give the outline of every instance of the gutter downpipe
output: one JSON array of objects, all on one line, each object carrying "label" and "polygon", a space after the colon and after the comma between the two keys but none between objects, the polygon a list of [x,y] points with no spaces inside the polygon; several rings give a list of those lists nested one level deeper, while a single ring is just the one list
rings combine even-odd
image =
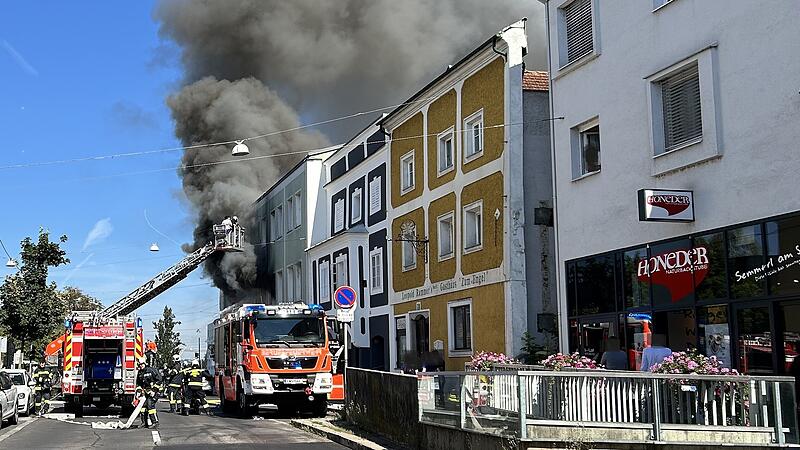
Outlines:
[{"label": "gutter downpipe", "polygon": [[[551,166],[552,186],[553,190],[552,195],[553,209],[555,253],[555,271],[556,293],[558,326],[559,334],[558,338],[559,344],[559,351],[563,352],[567,352],[569,347],[567,342],[569,331],[568,324],[563,323],[564,313],[562,298],[565,294],[562,289],[561,280],[560,244],[559,237],[557,193],[557,180],[556,159],[557,155],[555,141],[555,120],[549,120],[550,124]],[[545,11],[545,21],[547,45],[548,77],[548,82],[550,117],[555,117],[554,106],[554,98],[552,52],[550,27],[549,4],[549,0],[538,0],[544,5]]]}]

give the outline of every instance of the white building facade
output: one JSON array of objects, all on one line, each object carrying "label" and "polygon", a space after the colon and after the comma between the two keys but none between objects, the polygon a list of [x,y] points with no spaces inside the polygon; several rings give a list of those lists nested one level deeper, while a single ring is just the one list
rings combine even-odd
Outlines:
[{"label": "white building facade", "polygon": [[[800,167],[797,150],[800,134],[800,6],[788,1],[660,0],[628,2],[602,2],[598,0],[544,0],[548,27],[554,175],[556,214],[560,348],[597,357],[618,342],[629,355],[628,369],[639,369],[640,355],[654,334],[664,335],[673,350],[697,349],[747,373],[787,373],[800,346],[800,328],[791,318],[800,316],[800,254],[800,200],[793,180]],[[640,220],[640,209],[667,221]]]}]

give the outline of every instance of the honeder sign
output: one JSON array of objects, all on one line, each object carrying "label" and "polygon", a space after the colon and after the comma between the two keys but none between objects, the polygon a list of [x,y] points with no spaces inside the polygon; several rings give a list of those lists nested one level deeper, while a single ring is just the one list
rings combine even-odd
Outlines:
[{"label": "honeder sign", "polygon": [[674,190],[640,189],[638,195],[639,221],[694,222],[694,210],[693,191],[683,190]]}]

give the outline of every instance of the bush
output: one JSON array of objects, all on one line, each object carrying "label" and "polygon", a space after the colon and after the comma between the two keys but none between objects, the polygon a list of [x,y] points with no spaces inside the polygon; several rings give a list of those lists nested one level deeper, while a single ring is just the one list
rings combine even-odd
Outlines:
[{"label": "bush", "polygon": [[474,354],[470,363],[470,370],[485,371],[492,370],[494,365],[499,364],[518,364],[520,362],[502,353],[490,352],[484,351]]},{"label": "bush", "polygon": [[589,370],[601,369],[602,367],[593,360],[576,352],[572,354],[567,354],[557,353],[549,356],[540,362],[546,369],[558,371],[565,368],[584,369],[591,369]]},{"label": "bush", "polygon": [[725,375],[740,375],[737,370],[723,367],[721,363],[715,356],[707,357],[696,350],[692,350],[688,352],[673,352],[672,355],[666,357],[662,362],[651,367],[650,371],[654,373],[673,374]]}]

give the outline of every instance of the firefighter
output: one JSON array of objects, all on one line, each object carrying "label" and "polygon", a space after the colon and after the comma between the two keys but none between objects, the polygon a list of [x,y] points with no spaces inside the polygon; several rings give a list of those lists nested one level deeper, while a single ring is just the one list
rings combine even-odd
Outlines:
[{"label": "firefighter", "polygon": [[184,400],[184,408],[190,409],[193,400],[197,399],[199,403],[200,412],[212,415],[208,406],[203,389],[203,380],[205,377],[210,382],[214,379],[206,369],[200,369],[200,365],[198,360],[194,359],[191,364],[191,368],[185,372],[183,380],[184,385],[187,388],[185,392],[187,394]]},{"label": "firefighter", "polygon": [[52,380],[50,371],[46,367],[46,361],[43,359],[37,370],[33,376],[35,382],[34,393],[34,406],[35,410],[39,416],[46,414],[49,407],[49,402],[52,385]]},{"label": "firefighter", "polygon": [[138,366],[139,371],[137,377],[137,386],[143,389],[145,397],[145,403],[141,411],[141,416],[142,425],[147,428],[151,425],[157,428],[159,422],[157,414],[156,405],[158,397],[158,392],[160,388],[161,376],[156,369],[147,365],[145,359],[140,359]]},{"label": "firefighter", "polygon": [[182,403],[182,387],[183,373],[179,356],[175,354],[173,364],[168,373],[168,378],[165,379],[165,383],[168,383],[167,390],[171,413],[176,413]]}]

